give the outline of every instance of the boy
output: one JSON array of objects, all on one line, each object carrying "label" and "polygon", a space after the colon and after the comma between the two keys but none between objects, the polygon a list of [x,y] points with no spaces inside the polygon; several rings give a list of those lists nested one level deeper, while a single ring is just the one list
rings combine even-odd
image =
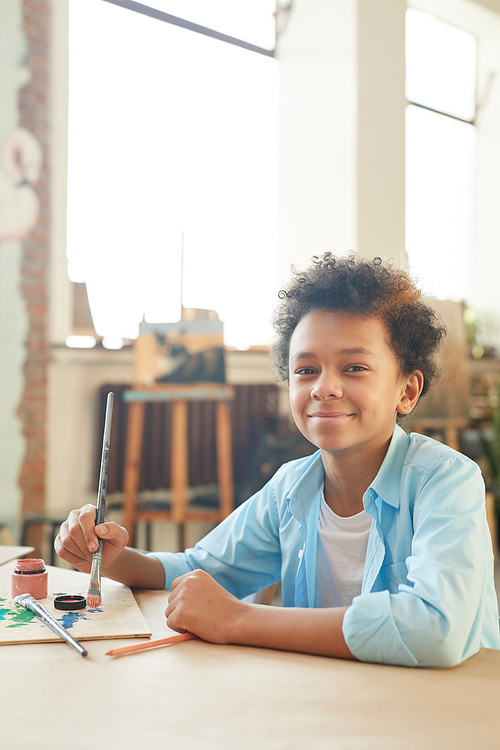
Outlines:
[{"label": "boy", "polygon": [[[406,435],[395,422],[411,412],[437,375],[435,356],[444,331],[408,276],[377,258],[367,263],[352,256],[338,259],[327,253],[283,290],[274,319],[276,337],[272,351],[280,378],[287,380],[293,416],[298,428],[320,451],[281,467],[271,481],[193,548],[183,553],[143,553],[127,548],[128,533],[115,523],[94,527],[95,509],[92,505],[71,513],[55,543],[57,553],[80,570],[89,571],[98,536],[104,538],[103,574],[132,586],[173,589],[166,612],[168,626],[180,632],[189,631],[208,641],[260,646],[397,665],[439,667],[454,666],[477,652],[480,647],[500,648],[497,603],[493,579],[493,554],[485,516],[484,487],[478,466],[459,453],[422,435]],[[241,602],[242,598],[281,579],[283,607],[269,607]]]}]

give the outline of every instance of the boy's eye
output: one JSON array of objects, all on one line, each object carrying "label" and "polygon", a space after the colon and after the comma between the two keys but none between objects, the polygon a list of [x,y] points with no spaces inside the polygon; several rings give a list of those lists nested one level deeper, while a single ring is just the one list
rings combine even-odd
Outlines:
[{"label": "boy's eye", "polygon": [[296,370],[295,374],[300,375],[310,375],[315,373],[316,371],[315,369],[308,367],[304,367],[297,370]]},{"label": "boy's eye", "polygon": [[367,369],[366,367],[357,365],[353,365],[347,368],[346,367],[346,372],[357,372],[366,371]]}]

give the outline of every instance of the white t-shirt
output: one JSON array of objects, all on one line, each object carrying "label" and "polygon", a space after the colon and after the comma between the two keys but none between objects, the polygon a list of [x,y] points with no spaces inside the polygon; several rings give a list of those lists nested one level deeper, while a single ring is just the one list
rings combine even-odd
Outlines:
[{"label": "white t-shirt", "polygon": [[354,516],[342,517],[333,512],[326,502],[323,494],[318,525],[316,607],[334,607],[351,605],[353,598],[361,593],[368,539],[372,519],[364,509]]}]

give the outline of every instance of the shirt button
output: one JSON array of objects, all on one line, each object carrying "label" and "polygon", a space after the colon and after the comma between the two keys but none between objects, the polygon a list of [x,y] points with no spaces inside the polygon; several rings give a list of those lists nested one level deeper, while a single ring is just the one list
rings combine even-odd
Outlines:
[{"label": "shirt button", "polygon": [[300,549],[298,553],[298,558],[301,559],[302,559],[304,551],[304,549]]}]

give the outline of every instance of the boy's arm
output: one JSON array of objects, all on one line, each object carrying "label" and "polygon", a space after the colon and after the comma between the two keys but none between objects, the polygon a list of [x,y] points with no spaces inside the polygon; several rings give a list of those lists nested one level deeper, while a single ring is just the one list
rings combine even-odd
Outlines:
[{"label": "boy's arm", "polygon": [[346,645],[342,631],[343,618],[347,608],[306,609],[300,608],[286,608],[252,604],[240,601],[229,593],[204,571],[197,570],[186,574],[175,580],[166,613],[168,626],[174,630],[191,632],[205,640],[217,643],[228,643],[269,648],[350,659],[356,659]]},{"label": "boy's arm", "polygon": [[125,547],[121,553],[112,564],[108,565],[102,572],[107,577],[120,582],[128,586],[133,587],[151,589],[164,589],[165,577],[164,569],[160,561],[154,557],[133,548]]},{"label": "boy's arm", "polygon": [[285,608],[252,604],[244,604],[245,610],[235,622],[235,633],[231,642],[237,644],[271,648],[354,660],[355,658],[346,645],[342,630],[342,624],[346,608],[326,608],[310,609],[289,607]]}]

